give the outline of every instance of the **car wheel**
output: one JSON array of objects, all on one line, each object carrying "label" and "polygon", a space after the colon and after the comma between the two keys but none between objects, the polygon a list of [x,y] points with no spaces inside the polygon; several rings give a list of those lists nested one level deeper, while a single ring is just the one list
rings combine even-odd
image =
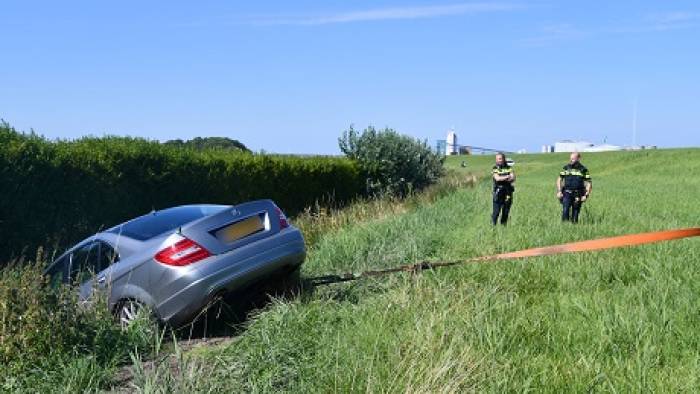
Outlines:
[{"label": "car wheel", "polygon": [[153,319],[150,312],[144,304],[138,301],[129,299],[121,301],[115,311],[115,315],[122,329],[126,329],[139,320],[148,319],[151,323]]}]

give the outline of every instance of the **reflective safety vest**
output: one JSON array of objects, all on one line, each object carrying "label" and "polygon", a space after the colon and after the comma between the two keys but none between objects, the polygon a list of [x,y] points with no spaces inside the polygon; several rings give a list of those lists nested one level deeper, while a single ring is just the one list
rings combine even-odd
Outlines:
[{"label": "reflective safety vest", "polygon": [[591,182],[591,177],[588,171],[588,169],[579,162],[574,163],[576,164],[570,164],[565,165],[560,173],[560,177],[563,182],[563,190],[580,190],[585,189],[585,182]]},{"label": "reflective safety vest", "polygon": [[[509,175],[513,173],[512,167],[505,165],[501,166],[497,165],[494,165],[492,171],[492,180],[494,175],[498,175],[500,176]],[[493,179],[494,189],[501,187],[505,187],[507,190],[512,191],[513,189],[511,182],[507,181],[497,181]]]}]

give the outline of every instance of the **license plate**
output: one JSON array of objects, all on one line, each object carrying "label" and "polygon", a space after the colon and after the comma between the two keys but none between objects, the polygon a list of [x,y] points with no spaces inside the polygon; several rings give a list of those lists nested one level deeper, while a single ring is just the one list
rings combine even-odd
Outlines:
[{"label": "license plate", "polygon": [[259,215],[255,215],[248,218],[237,222],[216,231],[215,236],[221,241],[228,243],[233,242],[263,230],[264,226],[263,222]]}]

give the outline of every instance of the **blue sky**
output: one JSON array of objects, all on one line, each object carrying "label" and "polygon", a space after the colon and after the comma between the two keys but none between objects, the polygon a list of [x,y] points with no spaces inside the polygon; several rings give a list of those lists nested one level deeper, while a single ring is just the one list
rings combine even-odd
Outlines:
[{"label": "blue sky", "polygon": [[117,134],[162,140],[203,136],[226,136],[238,139],[256,151],[338,154],[337,138],[349,125],[389,127],[432,143],[454,126],[462,144],[508,149],[538,150],[541,145],[568,138],[631,145],[634,101],[638,101],[637,142],[665,147],[700,146],[700,4],[696,1],[534,1],[298,1],[238,2],[228,1],[108,2],[83,1],[10,1],[2,4],[3,33],[0,37],[0,117],[22,131],[32,129],[50,138],[75,138],[85,135]]}]

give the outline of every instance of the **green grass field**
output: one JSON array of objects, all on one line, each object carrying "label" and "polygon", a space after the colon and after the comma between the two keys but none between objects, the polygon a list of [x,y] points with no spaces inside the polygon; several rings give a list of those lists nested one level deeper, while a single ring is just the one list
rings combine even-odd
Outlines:
[{"label": "green grass field", "polygon": [[[181,361],[180,374],[164,371],[137,374],[132,384],[141,389],[171,390],[335,392],[358,391],[382,392],[485,391],[698,391],[700,387],[700,239],[689,239],[626,249],[469,265],[426,272],[419,275],[402,274],[380,279],[320,287],[293,300],[279,301],[252,317],[240,335],[222,345],[193,351]],[[560,222],[554,182],[568,155],[515,155],[518,178],[510,226],[493,228],[489,222],[491,198],[488,176],[493,157],[449,157],[447,165],[467,176],[472,173],[485,177],[475,188],[465,188],[399,215],[351,224],[323,236],[312,249],[304,269],[305,276],[392,266],[422,259],[459,259],[493,253],[612,235],[699,225],[700,149],[585,154],[582,161],[592,173],[594,190],[578,225]],[[459,167],[460,160],[467,160],[467,168]]]},{"label": "green grass field", "polygon": [[[251,314],[243,325],[218,331],[234,335],[205,346],[191,342],[154,339],[150,345],[139,329],[119,336],[110,329],[108,318],[72,322],[64,329],[81,337],[77,343],[69,334],[61,336],[67,351],[48,351],[45,362],[34,363],[40,352],[29,343],[8,350],[13,369],[29,376],[25,379],[6,373],[0,391],[78,391],[104,389],[150,392],[319,392],[594,391],[698,391],[700,387],[700,269],[700,239],[689,239],[625,249],[465,265],[414,274],[403,274],[308,289],[297,297],[276,300]],[[311,212],[297,217],[297,223],[309,235],[310,251],[303,272],[304,277],[388,267],[424,260],[452,260],[606,236],[700,225],[699,191],[700,149],[584,154],[583,161],[593,176],[593,192],[578,225],[559,222],[560,206],[555,197],[555,179],[568,154],[514,156],[518,178],[510,223],[507,227],[490,226],[491,188],[489,176],[493,156],[448,157],[449,175],[434,188],[403,201],[382,200],[361,202],[337,212]],[[32,284],[33,273],[19,268],[0,271],[0,283],[8,294],[33,294],[32,285],[14,289],[18,275]],[[15,316],[0,316],[0,344],[21,343],[3,335],[25,335],[26,341],[52,337],[5,327]],[[124,373],[125,354],[136,346],[130,371]],[[30,299],[31,311],[53,316]],[[14,312],[3,297],[0,310]],[[27,319],[41,331],[41,318]],[[23,355],[34,355],[22,366]],[[103,348],[113,345],[114,355]]]}]

